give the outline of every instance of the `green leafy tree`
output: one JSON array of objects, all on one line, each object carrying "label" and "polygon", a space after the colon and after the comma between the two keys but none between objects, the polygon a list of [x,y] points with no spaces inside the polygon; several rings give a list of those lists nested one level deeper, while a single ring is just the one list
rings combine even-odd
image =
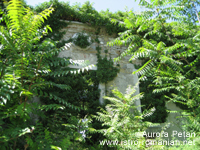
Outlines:
[{"label": "green leafy tree", "polygon": [[199,115],[199,74],[200,76],[199,63],[199,15],[196,6],[200,5],[199,1],[192,1],[188,0],[184,1],[172,1],[166,0],[160,1],[152,0],[148,2],[144,0],[140,0],[140,5],[145,7],[146,11],[139,13],[130,12],[129,17],[127,17],[121,25],[126,27],[128,30],[120,34],[121,35],[109,44],[111,45],[115,44],[118,45],[127,44],[128,48],[117,60],[124,56],[129,54],[132,55],[131,60],[142,59],[146,61],[143,66],[138,69],[135,73],[141,75],[141,80],[145,82],[147,78],[151,78],[152,82],[151,87],[153,87],[153,93],[166,92],[170,93],[165,96],[166,100],[170,100],[186,106],[185,111],[188,115],[188,122],[184,128],[190,131],[199,132],[199,125],[200,120]]},{"label": "green leafy tree", "polygon": [[[43,120],[45,127],[49,127],[53,134],[57,136],[57,141],[64,135],[69,136],[71,141],[71,142],[78,143],[75,139],[78,134],[73,133],[73,129],[68,128],[68,126],[64,127],[61,125],[68,123],[78,127],[78,120],[83,119],[86,114],[88,117],[95,114],[100,109],[96,109],[99,107],[99,90],[98,88],[99,82],[107,82],[111,80],[116,76],[118,69],[115,67],[113,67],[113,62],[107,58],[100,57],[100,47],[97,47],[98,52],[97,55],[98,58],[97,71],[92,71],[81,73],[81,75],[69,75],[60,77],[56,76],[57,77],[52,76],[47,78],[46,80],[54,82],[58,84],[63,84],[70,85],[71,89],[66,91],[67,90],[62,90],[56,87],[51,87],[45,88],[45,91],[51,91],[56,95],[64,99],[75,106],[79,106],[81,110],[80,112],[70,108],[66,110],[56,109],[54,110],[50,109],[45,112],[45,118]],[[53,32],[47,35],[50,38],[59,42],[58,46],[63,44],[60,41],[62,40],[62,35],[66,33],[61,31],[62,28],[67,26],[67,23],[62,20],[75,21],[79,21],[93,26],[97,28],[97,32],[94,33],[98,35],[99,31],[102,26],[106,26],[108,32],[111,34],[118,31],[124,29],[120,27],[113,24],[109,19],[111,16],[115,18],[120,17],[120,19],[127,14],[118,12],[119,13],[114,14],[108,11],[106,12],[99,13],[93,8],[91,3],[87,2],[82,5],[76,4],[70,7],[68,2],[59,2],[56,0],[51,1],[43,3],[34,8],[35,11],[39,12],[49,7],[52,3],[55,8],[55,10],[45,23],[50,25],[53,30]],[[91,134],[86,131],[87,137],[81,147],[93,148],[100,143],[98,141],[104,138],[102,134],[99,133]],[[78,36],[78,40],[74,40],[75,44],[81,47],[86,47],[90,44],[87,41],[87,36],[80,35],[82,36]],[[46,105],[53,105],[59,102],[53,99],[49,100],[48,98],[44,98],[43,101]],[[102,128],[101,124],[102,123],[96,120],[93,120],[92,125],[93,128],[98,129]],[[56,72],[60,69],[59,65],[53,64],[50,69]],[[96,37],[95,42],[99,43]],[[55,57],[51,59],[54,61]],[[72,147],[75,148],[76,146]]]},{"label": "green leafy tree", "polygon": [[[70,63],[68,59],[62,58],[57,58],[58,53],[68,47],[69,45],[59,48],[57,48],[57,43],[48,38],[42,41],[39,41],[49,32],[47,31],[52,29],[47,25],[43,27],[44,19],[47,19],[54,10],[52,6],[37,14],[29,8],[20,0],[13,0],[9,1],[5,11],[0,11],[3,16],[1,20],[5,22],[0,28],[0,96],[0,137],[1,149],[51,149],[51,146],[59,144],[55,142],[54,137],[49,129],[44,127],[43,124],[35,122],[34,124],[32,121],[31,114],[35,114],[39,116],[44,116],[44,112],[53,109],[63,109],[70,108],[79,110],[79,108],[69,103],[64,99],[56,95],[52,92],[44,92],[44,89],[48,87],[56,87],[65,90],[69,90],[70,86],[49,81],[46,80],[47,77],[65,75],[70,71],[63,68],[56,72],[53,72],[51,66],[61,66],[65,67]],[[59,103],[50,105],[43,105],[38,103],[32,103],[30,100],[35,97],[40,97],[38,98],[46,97],[49,99],[53,99]]]},{"label": "green leafy tree", "polygon": [[[116,89],[112,90],[112,92],[114,96],[112,97],[105,96],[104,99],[108,100],[111,103],[106,105],[106,111],[105,109],[101,109],[101,111],[96,113],[99,115],[94,117],[103,122],[104,129],[98,130],[98,132],[100,132],[104,134],[106,138],[104,141],[100,141],[100,144],[105,145],[107,144],[104,144],[110,141],[111,143],[107,145],[111,147],[116,147],[120,149],[136,149],[136,147],[140,149],[145,149],[145,140],[143,136],[139,136],[141,131],[145,131],[147,127],[148,127],[153,124],[149,122],[142,121],[145,116],[151,112],[146,112],[142,114],[137,108],[141,106],[135,106],[135,101],[141,98],[143,94],[133,95],[136,91],[134,87],[129,86],[126,90],[125,94],[121,93],[120,91]],[[128,139],[129,141],[131,143],[128,143]],[[117,142],[117,144],[112,143]],[[135,140],[135,145],[134,143]]]}]

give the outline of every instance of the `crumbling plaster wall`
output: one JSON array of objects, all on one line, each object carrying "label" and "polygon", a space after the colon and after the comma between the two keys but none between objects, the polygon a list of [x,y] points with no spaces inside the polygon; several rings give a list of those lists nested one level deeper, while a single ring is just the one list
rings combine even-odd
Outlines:
[{"label": "crumbling plaster wall", "polygon": [[[138,76],[131,73],[137,69],[134,68],[134,64],[138,64],[137,65],[141,63],[140,61],[130,62],[132,63],[129,62],[130,56],[125,56],[119,63],[120,67],[120,71],[117,75],[114,80],[110,82],[106,85],[104,84],[100,84],[99,87],[101,89],[100,102],[101,103],[103,103],[103,97],[105,93],[106,88],[109,92],[113,87],[117,87],[120,91],[124,93],[128,85],[135,85],[138,81]],[[77,46],[73,44],[71,46],[68,50],[62,51],[59,55],[59,57],[71,57],[72,60],[89,60],[90,64],[92,64],[96,65],[97,63],[96,48],[99,44],[94,42],[91,45],[84,49]],[[111,35],[111,36],[107,34],[105,29],[101,28],[99,35],[98,33],[98,38],[100,42],[101,51],[101,55],[104,56],[106,55],[104,51],[104,50],[108,50],[108,52],[112,59],[118,57],[123,51],[127,49],[127,47],[123,46],[113,46],[109,47],[106,43],[114,39],[118,35]],[[82,23],[78,22],[69,22],[69,25],[65,28],[61,30],[66,33],[63,38],[64,40],[68,40],[73,37],[76,33],[79,33],[83,31],[86,33],[94,40],[96,36],[95,33],[97,29],[87,24]],[[135,103],[140,106],[140,100],[139,100]],[[137,88],[137,90],[136,94],[139,94],[139,88]],[[94,66],[93,70],[97,69]],[[138,109],[141,111],[141,108]]]}]

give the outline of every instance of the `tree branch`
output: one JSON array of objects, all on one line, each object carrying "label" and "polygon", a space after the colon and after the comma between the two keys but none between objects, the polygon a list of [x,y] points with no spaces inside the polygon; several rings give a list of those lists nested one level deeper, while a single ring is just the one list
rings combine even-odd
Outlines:
[{"label": "tree branch", "polygon": [[197,18],[199,22],[200,25],[200,20],[196,6],[193,1],[193,5],[197,16]]}]

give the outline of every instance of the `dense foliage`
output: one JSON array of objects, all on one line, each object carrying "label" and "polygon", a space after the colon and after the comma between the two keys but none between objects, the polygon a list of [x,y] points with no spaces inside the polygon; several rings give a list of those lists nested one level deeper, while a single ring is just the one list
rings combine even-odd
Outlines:
[{"label": "dense foliage", "polygon": [[[145,83],[147,81],[151,80],[151,86],[153,93],[157,93],[170,92],[165,95],[165,99],[173,102],[180,103],[185,106],[183,109],[184,126],[183,127],[184,131],[195,132],[199,137],[199,125],[200,121],[199,112],[199,77],[200,73],[199,62],[199,23],[200,23],[198,10],[196,6],[200,5],[199,1],[171,1],[166,0],[160,1],[156,1],[152,0],[149,2],[141,0],[139,4],[148,9],[144,12],[138,13],[130,12],[129,17],[125,19],[121,25],[126,27],[128,30],[120,34],[120,36],[110,43],[111,45],[115,44],[117,45],[128,44],[128,48],[117,60],[124,56],[129,54],[132,55],[131,61],[140,58],[146,60],[145,64],[136,71],[141,77],[140,80]],[[157,39],[153,38],[157,36]]]},{"label": "dense foliage", "polygon": [[115,18],[119,20],[120,20],[124,19],[122,18],[128,15],[128,12],[126,13],[119,11],[115,13],[114,13],[107,11],[98,12],[93,8],[92,4],[88,1],[81,5],[78,3],[77,3],[72,6],[70,6],[69,2],[58,2],[58,0],[52,0],[49,2],[45,2],[38,6],[34,8],[35,11],[39,12],[44,9],[49,7],[52,3],[55,8],[55,10],[51,18],[48,19],[47,24],[51,24],[53,27],[53,31],[57,31],[56,26],[58,29],[61,25],[62,26],[61,20],[76,21],[78,21],[96,27],[98,32],[102,26],[106,27],[106,30],[108,34],[115,34],[117,33],[125,30],[125,28],[116,25],[110,21],[110,18]]},{"label": "dense foliage", "polygon": [[[118,24],[111,22],[110,18],[114,18],[118,20],[118,21],[122,21],[125,16],[126,19],[129,14],[128,12],[122,12],[118,11],[117,13],[112,13],[108,11],[103,12],[97,12],[92,6],[89,2],[87,2],[81,6],[80,4],[76,4],[72,6],[69,5],[69,3],[60,2],[54,1],[52,1],[47,3],[47,2],[40,5],[35,8],[36,11],[39,11],[43,9],[48,7],[52,2],[56,9],[51,17],[53,18],[48,19],[48,23],[52,28],[55,34],[52,36],[57,35],[62,35],[58,31],[59,27],[61,30],[60,23],[60,19],[72,21],[79,21],[93,26],[97,28],[97,32],[94,34],[98,34],[102,26],[107,28],[106,29],[109,34],[115,34],[121,31],[125,31],[126,27],[122,26],[119,26],[119,22]],[[151,95],[152,99],[153,100],[149,100],[149,95],[153,89],[150,89],[150,91],[145,93],[141,103],[147,106],[143,108],[145,109],[146,108],[151,109],[149,108],[156,107],[156,112],[149,118],[145,119],[154,122],[163,122],[165,121],[167,116],[167,112],[165,106],[164,94],[163,93],[159,95],[158,94],[153,97]],[[91,74],[91,78],[96,78],[97,75],[97,80],[98,80],[105,83],[115,78],[116,75],[118,71],[117,67],[113,67],[113,63],[110,59],[109,61],[109,56],[107,55],[108,58],[103,58],[99,55],[102,50],[104,50],[99,47],[97,47],[98,54],[97,55],[98,59],[98,63],[97,65],[98,69],[97,73]],[[76,40],[78,45],[82,47],[87,47],[89,44],[86,39],[82,35],[82,40]],[[145,92],[146,89],[146,83],[143,84],[145,85],[141,85],[141,91],[143,88]],[[158,38],[154,36],[154,39],[160,39]],[[144,32],[145,33],[141,33],[141,35],[146,33]],[[94,41],[98,42],[98,40]],[[59,24],[56,23],[59,22]],[[164,34],[164,29],[163,32]]]},{"label": "dense foliage", "polygon": [[[81,110],[80,112],[72,109],[67,111],[69,113],[77,119],[83,119],[87,114],[87,118],[95,114],[98,109],[99,105],[99,91],[98,86],[100,82],[106,83],[111,80],[117,75],[118,69],[113,66],[113,61],[107,57],[103,58],[100,55],[101,51],[100,47],[96,47],[97,51],[98,62],[97,67],[98,67],[97,71],[90,71],[86,73],[81,73],[81,75],[68,75],[64,77],[58,79],[58,77],[54,78],[54,77],[46,79],[49,81],[56,82],[56,83],[70,85],[71,89],[68,91],[64,92],[59,89],[55,91],[55,88],[47,89],[44,90],[53,92],[57,95],[60,95],[60,93],[63,93],[63,98],[67,96],[66,100],[76,106],[80,106]],[[48,37],[59,42],[57,43],[62,46],[62,43],[67,42],[72,42],[76,45],[82,48],[85,48],[90,45],[88,35],[83,32],[79,33],[77,37],[68,41],[60,41],[64,33],[59,31],[65,26],[67,26],[67,23],[60,20],[61,19],[67,19],[70,21],[80,21],[80,18],[84,23],[83,19],[90,20],[94,19],[94,13],[96,16],[100,16],[101,20],[97,23],[89,21],[87,23],[98,28],[94,34],[98,34],[103,24],[106,24],[107,30],[111,34],[118,31],[118,30],[122,31],[124,29],[119,26],[114,25],[109,19],[107,15],[102,15],[94,10],[91,4],[88,2],[81,6],[79,5],[69,6],[69,3],[60,2],[52,1],[48,3],[44,3],[36,7],[34,10],[38,12],[48,7],[52,4],[55,8],[55,10],[50,18],[46,21],[44,25],[46,24],[50,25],[53,30],[53,34],[48,34]],[[87,133],[90,138],[86,138],[87,147],[94,146],[95,144],[99,145],[98,141],[103,139],[103,134],[97,133],[90,135]],[[93,128],[98,129],[102,129],[101,123],[94,119],[92,125]],[[58,65],[50,67],[55,72],[59,71]],[[61,120],[59,124],[66,123],[71,123],[69,119]],[[57,101],[45,101],[45,104],[55,104]],[[94,39],[92,39],[99,44],[98,36]],[[45,115],[48,119],[50,113],[46,113]],[[57,110],[51,113],[57,114]],[[75,137],[71,136],[71,141]],[[117,14],[114,15],[118,16]],[[67,17],[69,18],[62,18]]]},{"label": "dense foliage", "polygon": [[[116,89],[112,90],[113,96],[114,97],[109,97],[107,96],[103,97],[111,103],[107,105],[106,106],[106,110],[101,108],[101,112],[97,112],[98,116],[94,116],[96,118],[102,122],[103,122],[103,126],[109,127],[106,129],[102,129],[97,131],[105,135],[106,139],[100,141],[101,146],[102,145],[107,145],[105,144],[113,141],[117,143],[118,144],[108,144],[108,146],[113,147],[117,147],[117,149],[145,149],[146,146],[144,142],[144,137],[139,135],[140,131],[145,131],[147,127],[148,127],[153,123],[141,121],[146,116],[146,112],[142,114],[141,113],[137,108],[141,106],[135,106],[135,101],[141,98],[143,94],[139,94],[134,96],[132,95],[136,92],[135,87],[133,87],[129,86],[126,90],[126,94],[122,94],[119,90]],[[137,144],[132,143],[132,144],[127,142],[129,141],[137,143]]]},{"label": "dense foliage", "polygon": [[76,45],[82,48],[86,48],[87,47],[91,44],[89,40],[89,36],[85,33],[81,32],[82,33],[78,33],[76,37],[72,39],[72,42]]},{"label": "dense foliage", "polygon": [[[56,41],[54,41],[49,38],[44,38],[51,28],[47,25],[42,25],[45,19],[50,16],[54,9],[51,6],[40,13],[36,14],[21,1],[17,0],[11,0],[6,7],[7,14],[1,11],[2,16],[1,21],[4,21],[2,26],[0,26],[0,59],[0,97],[1,101],[0,110],[1,110],[0,117],[1,117],[0,122],[1,126],[0,131],[0,137],[1,149],[54,149],[58,146],[64,149],[71,147],[79,149],[80,145],[78,144],[83,138],[81,134],[76,130],[78,129],[89,121],[82,123],[78,117],[72,116],[69,112],[64,115],[63,114],[69,108],[75,111],[79,112],[82,108],[71,103],[66,98],[59,95],[54,91],[46,90],[51,88],[58,89],[63,92],[70,89],[69,85],[50,80],[48,78],[64,76],[70,71],[66,66],[71,62],[65,58],[58,58],[57,56],[60,51],[67,49],[69,45],[59,48]],[[60,121],[67,119],[70,124],[63,126],[64,122]],[[55,71],[55,66],[59,66],[59,70]],[[48,117],[47,113],[49,113],[53,118]],[[36,99],[40,97],[40,102]],[[59,126],[60,130],[56,130]],[[77,145],[73,143],[77,141]],[[57,110],[56,114],[53,112]],[[49,123],[52,118],[53,121]]]},{"label": "dense foliage", "polygon": [[[199,56],[199,16],[197,10],[198,1],[158,1],[152,0],[149,2],[141,0],[140,4],[149,10],[140,13],[128,12],[123,12],[112,13],[108,11],[97,12],[88,1],[82,5],[76,4],[70,7],[69,3],[59,2],[56,0],[44,3],[34,8],[28,8],[24,1],[16,0],[12,0],[4,3],[0,2],[0,6],[3,7],[0,11],[0,99],[0,141],[1,149],[64,149],[104,149],[114,147],[120,149],[135,149],[134,145],[100,146],[98,141],[112,140],[116,140],[120,141],[129,139],[136,140],[144,140],[144,138],[138,138],[134,133],[145,130],[149,124],[146,120],[153,122],[164,122],[167,116],[167,112],[165,106],[165,101],[173,101],[182,108],[185,119],[185,123],[183,129],[190,132],[195,132],[198,136],[200,132],[199,99],[199,83],[200,79]],[[113,61],[109,57],[106,50],[104,50],[106,54],[104,58],[101,56],[102,48],[96,46],[98,62],[96,71],[81,72],[81,74],[68,74],[73,70],[67,67],[70,62],[68,58],[58,58],[57,56],[60,51],[67,49],[70,44],[65,45],[66,41],[61,41],[62,37],[65,33],[60,30],[68,24],[61,20],[79,21],[95,27],[97,29],[95,42],[99,43],[98,38],[98,34],[102,26],[106,27],[107,34],[115,34],[119,33],[119,37],[110,43],[110,45],[128,45],[128,49],[124,52],[115,60],[119,60],[126,55],[132,55],[131,60],[142,59],[145,64],[136,71],[141,77],[140,79],[141,91],[145,92],[143,98],[141,95],[133,96],[134,92],[131,88],[127,89],[127,93],[124,95],[117,90],[113,90],[113,97],[105,97],[110,103],[105,108],[99,107],[99,91],[98,86],[100,82],[106,83],[114,79],[119,69],[113,65]],[[146,117],[139,112],[133,102],[139,98],[142,100],[142,104],[145,104],[144,109],[156,109],[153,115]],[[80,34],[74,42],[78,46],[84,48],[90,45],[87,35]],[[138,145],[138,149],[146,149],[145,145]],[[198,148],[197,144],[192,148]],[[109,20],[113,17],[113,21]]]},{"label": "dense foliage", "polygon": [[[62,48],[64,41],[59,42],[63,34],[58,30],[67,25],[60,22],[59,27],[52,24],[55,20],[43,23],[44,19],[49,19],[49,15],[53,10],[52,6],[37,15],[23,3],[20,1],[14,0],[9,2],[3,14],[3,26],[1,26],[1,83],[1,137],[2,149],[58,149],[58,146],[63,149],[73,148],[78,149],[86,147],[82,144],[86,139],[88,144],[86,148],[91,147],[95,147],[94,141],[98,142],[97,139],[102,139],[98,133],[93,135],[93,140],[88,140],[89,134],[83,136],[86,129],[90,131],[89,116],[95,113],[97,109],[99,96],[97,86],[99,82],[106,82],[114,77],[117,73],[111,72],[113,76],[109,76],[104,79],[105,75],[97,80],[91,80],[91,72],[84,75],[66,75],[71,70],[65,67],[70,63],[67,58],[60,58],[56,57],[59,52],[67,47]],[[47,35],[47,29],[51,30],[48,24],[48,22],[57,33]],[[92,127],[95,127],[95,129],[102,128],[99,122],[94,120]],[[112,67],[112,61],[108,61],[108,67]],[[92,76],[96,76],[94,72],[92,72]],[[39,96],[40,101],[36,100]],[[105,57],[104,61],[108,60]],[[99,67],[101,72],[102,67]]]}]

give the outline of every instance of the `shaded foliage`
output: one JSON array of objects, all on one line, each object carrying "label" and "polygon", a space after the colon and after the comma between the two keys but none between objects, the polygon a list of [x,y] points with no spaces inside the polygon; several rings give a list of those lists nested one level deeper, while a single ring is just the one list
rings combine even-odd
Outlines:
[{"label": "shaded foliage", "polygon": [[[120,33],[120,36],[111,42],[110,45],[121,45],[125,44],[128,45],[128,49],[124,52],[115,60],[119,60],[126,55],[132,55],[131,60],[144,59],[145,63],[138,70],[134,72],[141,76],[140,80],[145,83],[151,82],[152,93],[156,93],[165,94],[165,101],[168,100],[185,105],[184,112],[189,116],[189,120],[184,129],[190,131],[194,131],[199,133],[199,129],[196,125],[199,121],[199,106],[198,108],[199,100],[199,64],[199,27],[198,23],[200,23],[197,7],[199,5],[199,1],[151,1],[149,2],[141,0],[140,5],[144,6],[148,10],[138,13],[130,12],[129,17],[124,20],[121,25],[129,29],[124,32]],[[167,18],[173,20],[172,22],[167,22]]]}]

